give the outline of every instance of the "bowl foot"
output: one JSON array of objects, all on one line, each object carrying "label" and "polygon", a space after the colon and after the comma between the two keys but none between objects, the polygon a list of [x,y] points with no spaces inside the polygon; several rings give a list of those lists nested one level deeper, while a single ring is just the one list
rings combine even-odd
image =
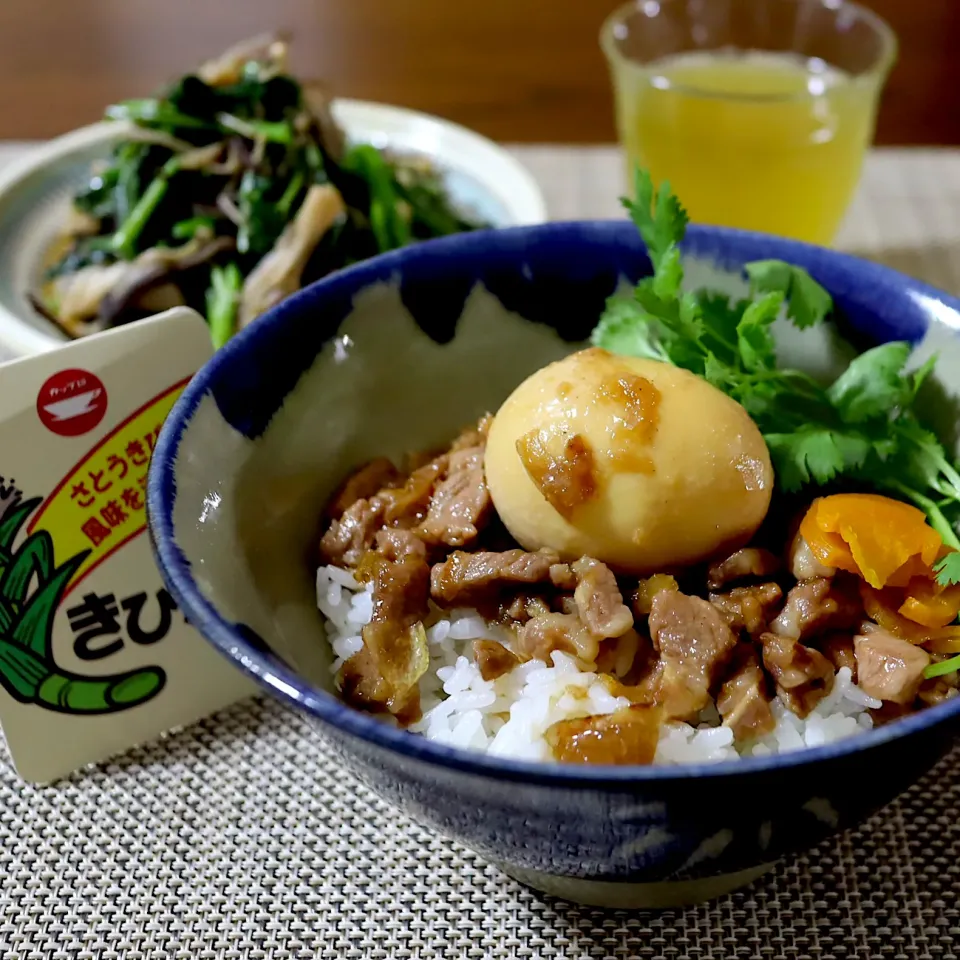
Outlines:
[{"label": "bowl foot", "polygon": [[710,900],[727,894],[748,885],[773,868],[776,863],[768,863],[756,867],[733,873],[693,880],[640,883],[589,880],[553,875],[544,872],[501,865],[501,869],[512,878],[540,892],[575,903],[606,908],[647,909],[661,909],[686,906]]}]

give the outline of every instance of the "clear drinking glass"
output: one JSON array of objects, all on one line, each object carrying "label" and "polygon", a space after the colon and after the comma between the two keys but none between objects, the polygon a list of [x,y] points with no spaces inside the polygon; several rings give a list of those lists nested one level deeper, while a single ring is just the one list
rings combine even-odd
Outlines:
[{"label": "clear drinking glass", "polygon": [[650,169],[656,183],[667,178],[694,221],[763,231],[826,245],[832,241],[855,190],[866,150],[872,140],[879,97],[898,50],[892,29],[874,13],[848,0],[635,0],[614,12],[601,27],[601,44],[611,69],[619,132],[631,172],[635,163]]}]

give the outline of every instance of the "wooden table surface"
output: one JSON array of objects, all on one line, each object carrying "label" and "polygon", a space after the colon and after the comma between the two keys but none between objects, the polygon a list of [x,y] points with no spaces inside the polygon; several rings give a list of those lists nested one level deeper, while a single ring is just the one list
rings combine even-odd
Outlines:
[{"label": "wooden table surface", "polygon": [[[158,0],[1,0],[0,5],[0,138],[49,137],[98,118],[106,103],[145,94],[233,42],[265,30],[286,29],[294,34],[293,66],[304,78],[328,81],[338,95],[371,99],[422,109],[465,124],[501,141],[591,143],[614,139],[609,81],[597,41],[599,26],[618,0]],[[960,0],[866,0],[867,4],[887,19],[900,36],[900,60],[890,79],[879,122],[878,142],[888,144],[960,144]],[[721,8],[727,0],[704,0]]]}]

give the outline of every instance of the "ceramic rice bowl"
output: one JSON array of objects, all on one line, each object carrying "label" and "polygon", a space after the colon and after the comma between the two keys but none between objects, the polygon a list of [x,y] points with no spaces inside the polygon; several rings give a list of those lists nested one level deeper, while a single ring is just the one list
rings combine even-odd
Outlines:
[{"label": "ceramic rice bowl", "polygon": [[[792,753],[698,766],[594,767],[517,762],[447,747],[389,726],[342,703],[333,692],[330,652],[315,601],[314,569],[308,559],[323,503],[348,470],[365,459],[435,446],[502,401],[525,376],[585,342],[610,293],[650,271],[641,242],[628,222],[583,222],[486,232],[425,243],[351,268],[297,293],[230,342],[193,380],[164,425],[148,483],[150,526],[163,576],[190,621],[212,643],[275,695],[312,715],[343,764],[401,812],[457,840],[539,890],[594,905],[654,907],[706,899],[749,882],[777,860],[858,823],[913,784],[949,749],[960,719],[960,697],[859,737]],[[826,250],[755,234],[691,227],[683,248],[688,284],[745,293],[742,264],[774,256],[805,267],[834,294],[845,336],[859,345],[904,338],[914,343],[916,363],[938,350],[941,381],[960,383],[960,303],[890,270]],[[778,327],[779,348],[794,367],[833,373],[849,360],[833,328],[804,331]],[[938,410],[951,430],[956,417],[945,396]]]}]

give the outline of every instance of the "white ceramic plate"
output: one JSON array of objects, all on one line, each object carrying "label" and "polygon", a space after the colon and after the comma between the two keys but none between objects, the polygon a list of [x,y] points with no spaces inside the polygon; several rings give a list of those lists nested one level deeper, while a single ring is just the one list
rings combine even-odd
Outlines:
[{"label": "white ceramic plate", "polygon": [[[20,356],[56,349],[67,340],[55,326],[36,314],[25,295],[37,286],[46,249],[61,230],[65,211],[76,188],[86,180],[91,162],[107,154],[112,142],[123,129],[120,124],[100,123],[77,130],[42,145],[0,172],[0,351]],[[544,197],[531,175],[517,160],[493,142],[465,128],[423,113],[365,101],[334,100],[333,112],[351,140],[429,157],[441,171],[454,202],[497,227],[541,223],[547,219]]]}]

